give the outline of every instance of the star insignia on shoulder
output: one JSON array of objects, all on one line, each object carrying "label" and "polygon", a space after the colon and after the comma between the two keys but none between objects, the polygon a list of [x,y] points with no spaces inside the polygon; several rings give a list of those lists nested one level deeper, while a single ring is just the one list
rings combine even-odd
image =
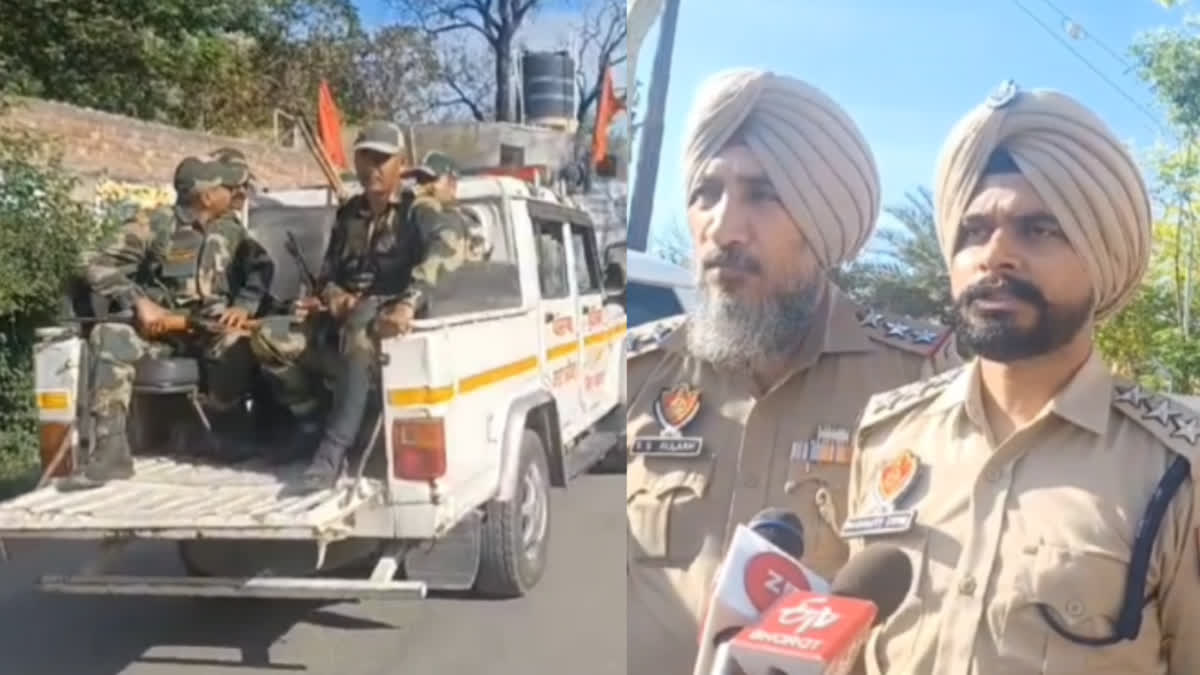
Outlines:
[{"label": "star insignia on shoulder", "polygon": [[1129,386],[1118,386],[1115,400],[1119,403],[1127,403],[1139,408],[1147,408],[1150,397],[1139,385],[1131,385]]},{"label": "star insignia on shoulder", "polygon": [[894,322],[887,322],[887,336],[897,338],[905,338],[909,337],[910,328],[902,324]]},{"label": "star insignia on shoulder", "polygon": [[879,329],[884,321],[883,315],[873,311],[869,311],[860,319],[861,325],[873,328]]},{"label": "star insignia on shoulder", "polygon": [[927,331],[917,331],[912,337],[913,341],[919,344],[932,344],[938,339],[938,333],[925,330]]},{"label": "star insignia on shoulder", "polygon": [[1171,408],[1170,403],[1167,399],[1162,399],[1148,411],[1143,416],[1144,419],[1156,420],[1165,426],[1171,423],[1174,414]]},{"label": "star insignia on shoulder", "polygon": [[1175,438],[1181,438],[1194,445],[1200,437],[1200,421],[1192,417],[1179,415],[1175,420],[1175,428],[1170,435]]}]

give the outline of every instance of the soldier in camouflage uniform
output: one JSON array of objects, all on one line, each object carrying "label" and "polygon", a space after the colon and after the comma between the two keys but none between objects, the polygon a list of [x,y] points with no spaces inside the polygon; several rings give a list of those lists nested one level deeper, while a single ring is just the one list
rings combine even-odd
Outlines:
[{"label": "soldier in camouflage uniform", "polygon": [[243,184],[235,188],[229,217],[234,220],[243,227],[247,226],[245,209],[248,201],[249,194],[255,183],[256,178],[250,168],[245,154],[236,148],[228,147],[223,147],[213,151],[208,155],[208,159],[220,161],[233,166],[245,169],[247,178]]},{"label": "soldier in camouflage uniform", "polygon": [[[177,352],[200,357],[207,382],[206,403],[215,419],[234,409],[245,392],[252,362],[244,332],[246,319],[257,312],[274,270],[269,257],[241,256],[240,276],[253,282],[234,289],[232,269],[239,256],[217,226],[230,209],[234,190],[246,180],[246,170],[220,162],[189,157],[178,165],[173,181],[177,197],[175,207],[139,213],[122,229],[116,241],[84,256],[84,276],[92,291],[120,309],[134,311],[134,324],[114,322],[99,323],[89,337],[93,363],[90,409],[94,422],[95,447],[67,487],[90,487],[133,475],[133,463],[125,431],[136,361],[145,356],[163,356]],[[225,329],[209,333],[179,333],[179,320],[187,316],[203,318]]]},{"label": "soldier in camouflage uniform", "polygon": [[484,231],[484,226],[475,213],[458,205],[457,194],[459,170],[451,158],[440,152],[432,151],[425,155],[420,165],[408,173],[415,178],[417,184],[414,192],[418,199],[425,197],[433,199],[436,203],[432,205],[435,209],[461,221],[460,227],[464,230],[467,241],[466,253],[470,261],[485,261],[490,258],[492,251]]},{"label": "soldier in camouflage uniform", "polygon": [[456,266],[454,252],[434,241],[443,219],[429,199],[419,204],[413,193],[400,190],[406,169],[403,137],[399,128],[389,122],[367,124],[354,145],[356,172],[365,192],[348,200],[337,212],[314,296],[297,300],[295,320],[305,324],[269,322],[256,334],[252,344],[264,368],[279,383],[294,410],[312,406],[315,385],[311,364],[327,364],[330,359],[313,346],[318,342],[308,317],[315,312],[326,312],[338,326],[332,408],[313,460],[305,474],[304,487],[315,490],[331,486],[339,475],[346,454],[358,433],[368,402],[378,358],[377,340],[409,332],[414,315],[424,307],[428,293],[444,268]]}]

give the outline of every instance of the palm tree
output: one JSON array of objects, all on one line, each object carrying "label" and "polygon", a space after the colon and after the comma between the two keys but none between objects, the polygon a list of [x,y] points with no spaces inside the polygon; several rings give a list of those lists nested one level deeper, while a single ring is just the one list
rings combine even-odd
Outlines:
[{"label": "palm tree", "polygon": [[834,278],[845,291],[862,304],[881,310],[917,319],[931,320],[948,326],[952,320],[953,304],[950,295],[948,274],[937,237],[932,194],[928,188],[920,187],[906,194],[906,204],[886,207],[885,211],[901,224],[899,228],[880,229],[872,246],[875,250],[837,271]]}]

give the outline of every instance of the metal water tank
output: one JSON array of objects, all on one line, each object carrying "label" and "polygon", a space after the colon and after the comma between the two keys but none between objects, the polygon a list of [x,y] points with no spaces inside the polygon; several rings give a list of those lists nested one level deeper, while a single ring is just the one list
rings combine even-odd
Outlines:
[{"label": "metal water tank", "polygon": [[571,56],[565,51],[552,52],[525,52],[522,56],[523,99],[526,123],[570,131],[576,128],[575,111],[575,65]]}]

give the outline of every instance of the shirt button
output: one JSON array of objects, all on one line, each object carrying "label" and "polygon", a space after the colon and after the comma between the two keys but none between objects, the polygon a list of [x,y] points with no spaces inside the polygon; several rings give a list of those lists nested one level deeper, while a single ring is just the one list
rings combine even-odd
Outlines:
[{"label": "shirt button", "polygon": [[759,487],[759,481],[757,476],[751,475],[746,475],[743,480],[743,487],[751,489],[755,489]]},{"label": "shirt button", "polygon": [[1039,551],[1037,545],[1033,544],[1027,544],[1022,547],[1022,551],[1026,554],[1035,554]]},{"label": "shirt button", "polygon": [[973,577],[968,576],[960,582],[959,587],[960,592],[964,595],[972,595],[976,589],[976,583]]},{"label": "shirt button", "polygon": [[1083,604],[1079,601],[1075,600],[1071,600],[1066,605],[1066,611],[1068,615],[1074,618],[1078,618],[1083,614],[1084,610]]}]

